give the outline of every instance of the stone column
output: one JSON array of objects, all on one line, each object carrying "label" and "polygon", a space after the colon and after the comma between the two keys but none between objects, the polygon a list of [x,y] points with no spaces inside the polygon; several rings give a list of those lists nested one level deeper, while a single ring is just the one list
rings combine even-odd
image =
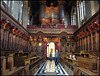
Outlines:
[{"label": "stone column", "polygon": [[13,70],[14,64],[13,58],[13,54],[10,54],[8,57],[8,61],[9,69],[12,70]]},{"label": "stone column", "polygon": [[40,8],[41,8],[40,11],[40,19],[44,18],[45,6],[43,3],[41,3]]},{"label": "stone column", "polygon": [[60,13],[60,19],[63,24],[63,20],[61,19],[64,19],[64,6],[61,2],[59,9]]},{"label": "stone column", "polygon": [[79,3],[77,1],[77,12],[78,24],[79,26],[77,27],[80,27],[80,14]]},{"label": "stone column", "polygon": [[93,36],[91,32],[91,40],[92,52],[93,50]]}]

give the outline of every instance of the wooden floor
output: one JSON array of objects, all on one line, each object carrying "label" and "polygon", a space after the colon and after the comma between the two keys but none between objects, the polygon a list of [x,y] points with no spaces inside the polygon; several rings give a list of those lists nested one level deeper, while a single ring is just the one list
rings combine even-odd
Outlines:
[{"label": "wooden floor", "polygon": [[55,61],[53,59],[52,61],[48,60],[47,61],[43,63],[36,73],[33,75],[46,75],[44,76],[51,75],[68,75],[68,73],[66,73],[66,72],[63,67],[62,67],[60,63],[59,62],[57,66],[55,65]]}]

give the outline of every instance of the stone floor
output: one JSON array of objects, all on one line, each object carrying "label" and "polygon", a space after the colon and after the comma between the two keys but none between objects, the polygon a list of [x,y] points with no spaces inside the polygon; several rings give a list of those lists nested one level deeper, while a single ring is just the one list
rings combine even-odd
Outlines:
[{"label": "stone floor", "polygon": [[46,75],[44,76],[51,75],[61,75],[59,76],[64,75],[68,75],[64,69],[59,62],[58,65],[55,65],[55,61],[53,59],[52,61],[48,60],[47,61],[43,63],[36,73],[33,75]]}]

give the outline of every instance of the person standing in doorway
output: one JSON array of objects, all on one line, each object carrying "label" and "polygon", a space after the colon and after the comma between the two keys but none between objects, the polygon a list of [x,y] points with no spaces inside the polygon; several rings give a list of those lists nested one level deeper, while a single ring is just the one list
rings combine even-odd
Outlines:
[{"label": "person standing in doorway", "polygon": [[59,60],[59,54],[58,50],[56,50],[55,57],[55,65],[57,65]]},{"label": "person standing in doorway", "polygon": [[52,61],[52,50],[51,48],[50,57],[50,61]]}]

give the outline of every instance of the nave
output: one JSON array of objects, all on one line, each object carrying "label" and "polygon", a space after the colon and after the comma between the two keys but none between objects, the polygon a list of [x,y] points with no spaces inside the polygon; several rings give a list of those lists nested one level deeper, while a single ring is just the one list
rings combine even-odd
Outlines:
[{"label": "nave", "polygon": [[[38,0],[1,0],[0,3],[1,3],[0,8],[1,13],[0,20],[1,25],[0,26],[0,45],[1,55],[0,60],[1,66],[0,64],[1,72],[1,76],[9,75],[13,76],[17,76],[42,75],[60,75],[58,76],[65,75],[73,75],[78,76],[76,75],[87,76],[92,76],[92,75],[96,76],[100,75],[100,6],[100,1],[98,0],[92,0],[94,1],[88,0]],[[55,65],[55,61],[50,62],[49,58],[52,54],[52,58],[55,59],[56,50],[58,50],[59,56],[59,62],[57,66]]]},{"label": "nave", "polygon": [[43,63],[36,73],[33,75],[37,76],[44,75],[42,76],[49,75],[68,75],[68,73],[66,73],[66,72],[60,63],[57,64],[59,65],[55,65],[55,61],[53,59],[52,61],[48,60],[47,61]]}]

